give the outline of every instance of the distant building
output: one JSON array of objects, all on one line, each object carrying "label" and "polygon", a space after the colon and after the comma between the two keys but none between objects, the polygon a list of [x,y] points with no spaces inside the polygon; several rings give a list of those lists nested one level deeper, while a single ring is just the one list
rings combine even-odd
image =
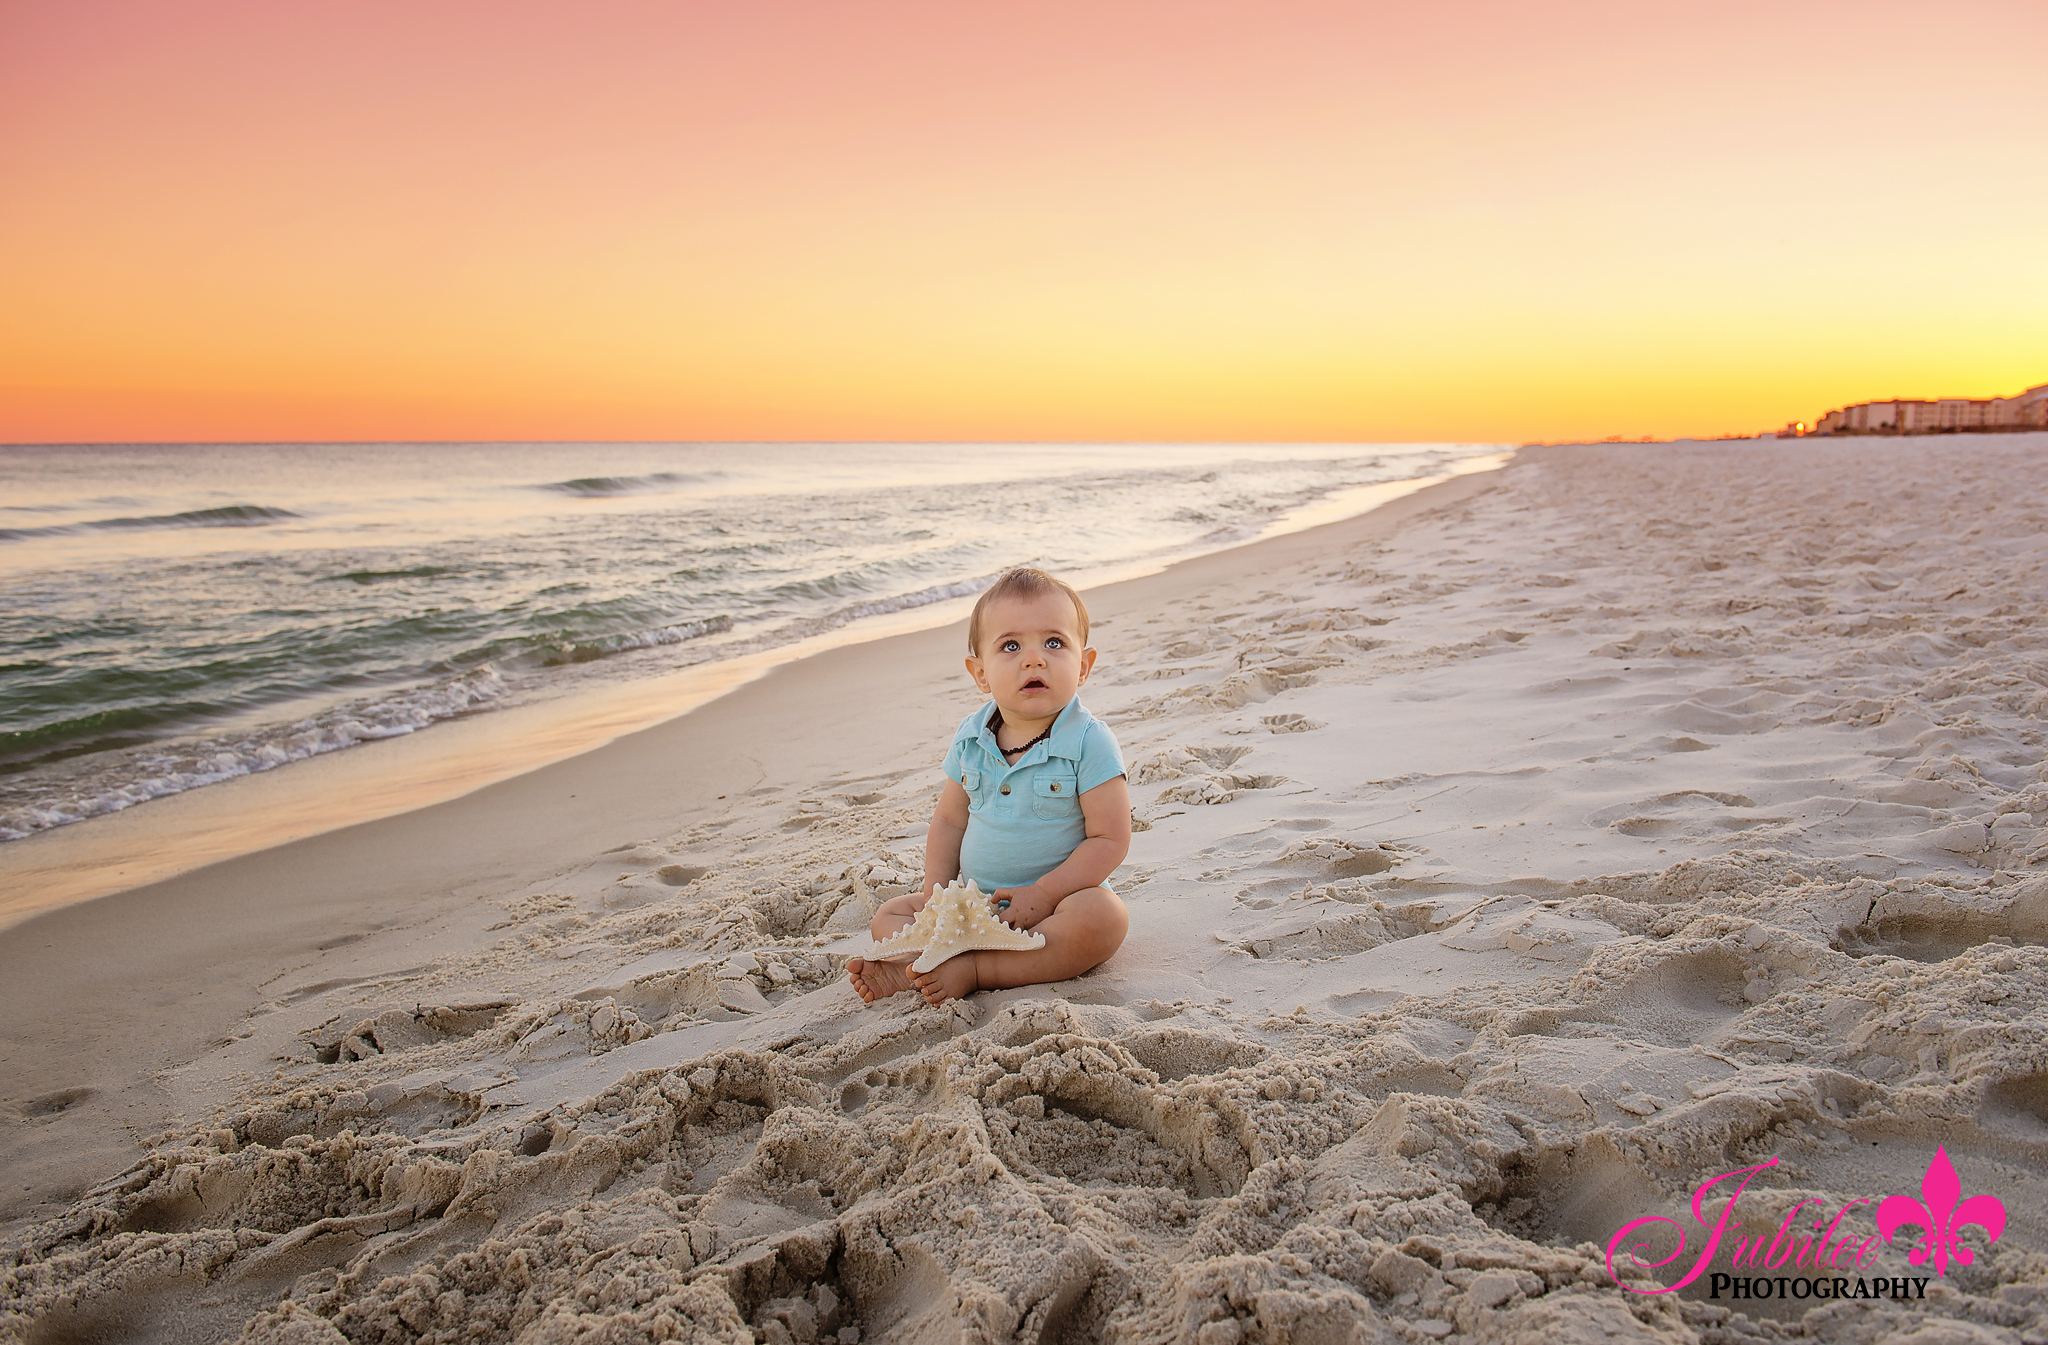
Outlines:
[{"label": "distant building", "polygon": [[1919,434],[2014,431],[2048,428],[2048,384],[2042,384],[2009,398],[1977,399],[1897,399],[1859,404],[1826,413],[1814,426],[1810,433],[1825,435],[1892,434]]}]

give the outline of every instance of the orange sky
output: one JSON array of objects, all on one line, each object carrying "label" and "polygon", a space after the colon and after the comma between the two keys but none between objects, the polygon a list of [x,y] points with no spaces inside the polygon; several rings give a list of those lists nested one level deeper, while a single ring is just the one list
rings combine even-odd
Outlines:
[{"label": "orange sky", "polygon": [[0,441],[453,438],[1544,439],[1753,431],[1871,396],[2005,395],[2048,378],[2048,6],[2036,1],[1573,0],[1433,3],[985,0],[586,0],[582,4],[399,0],[0,0]]}]

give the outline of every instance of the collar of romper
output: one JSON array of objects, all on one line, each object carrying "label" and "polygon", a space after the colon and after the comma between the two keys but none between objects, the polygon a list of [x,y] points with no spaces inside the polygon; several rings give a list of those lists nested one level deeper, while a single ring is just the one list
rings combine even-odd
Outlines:
[{"label": "collar of romper", "polygon": [[[997,742],[998,750],[1007,758],[1013,758],[1050,738],[1057,723],[1057,717],[1054,724],[1050,725],[1037,736],[1018,747],[1005,749]],[[985,726],[992,735],[998,735],[1005,724],[999,707],[992,711],[990,718]]]}]

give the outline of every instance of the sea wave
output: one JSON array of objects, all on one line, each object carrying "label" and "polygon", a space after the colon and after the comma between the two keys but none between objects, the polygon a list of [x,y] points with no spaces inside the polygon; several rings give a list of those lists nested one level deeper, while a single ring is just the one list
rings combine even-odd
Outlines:
[{"label": "sea wave", "polygon": [[487,666],[430,684],[379,697],[358,698],[302,719],[248,733],[100,754],[76,770],[9,788],[12,797],[0,811],[0,841],[20,839],[31,834],[121,810],[140,803],[380,739],[401,736],[483,706],[503,695],[507,685],[496,669]]},{"label": "sea wave", "polygon": [[952,599],[977,595],[999,577],[999,572],[930,586],[906,593],[876,598],[839,607],[817,615],[786,620],[741,647],[749,649],[767,648],[830,632],[863,619],[927,606]]},{"label": "sea wave", "polygon": [[43,537],[157,529],[262,526],[303,516],[291,510],[255,505],[233,505],[162,515],[117,518],[31,528],[0,528],[0,541],[20,541]]},{"label": "sea wave", "polygon": [[464,568],[436,565],[421,565],[391,570],[359,569],[331,576],[334,580],[352,582],[365,585],[395,580],[440,578],[465,573]]},{"label": "sea wave", "polygon": [[721,473],[693,473],[662,472],[645,475],[631,476],[606,476],[579,478],[539,485],[535,489],[576,497],[600,497],[652,493],[715,479]]},{"label": "sea wave", "polygon": [[841,625],[868,617],[887,614],[933,604],[955,598],[979,594],[1001,576],[997,573],[932,586],[913,592],[859,603],[837,610],[827,618],[833,625]]},{"label": "sea wave", "polygon": [[605,642],[608,652],[613,652],[678,644],[707,635],[728,632],[733,628],[733,619],[725,614],[704,619],[673,624],[650,630],[622,635]]},{"label": "sea wave", "polygon": [[722,615],[612,634],[577,637],[524,637],[497,641],[464,657],[485,659],[492,665],[511,670],[558,667],[592,661],[633,650],[680,644],[709,635],[729,632],[734,624],[732,616]]},{"label": "sea wave", "polygon": [[502,652],[492,660],[425,685],[386,695],[356,698],[309,717],[244,734],[104,751],[96,745],[91,757],[42,776],[16,777],[0,795],[0,841],[9,841],[160,798],[376,740],[401,736],[489,705],[508,691],[504,674],[521,669],[583,663],[632,650],[674,645],[733,629],[731,616],[718,616],[576,641],[558,641]]}]

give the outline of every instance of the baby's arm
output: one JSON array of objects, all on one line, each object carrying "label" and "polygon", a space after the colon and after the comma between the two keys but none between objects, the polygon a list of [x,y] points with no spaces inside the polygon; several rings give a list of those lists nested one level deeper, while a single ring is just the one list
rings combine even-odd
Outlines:
[{"label": "baby's arm", "polygon": [[[1052,913],[1067,896],[1085,889],[1101,886],[1128,854],[1132,834],[1128,784],[1121,774],[1080,795],[1087,836],[1064,862],[1032,884],[1023,887],[998,889],[993,898],[1011,903],[999,913],[1010,923],[1027,930]],[[955,837],[952,861],[957,869],[958,841]],[[928,841],[927,873],[932,869],[931,850]],[[937,834],[938,821],[935,816],[933,835]]]},{"label": "baby's arm", "polygon": [[961,847],[969,816],[969,800],[961,784],[948,777],[937,801],[927,835],[923,887],[912,909],[920,909],[935,889],[953,881],[959,876]]}]

